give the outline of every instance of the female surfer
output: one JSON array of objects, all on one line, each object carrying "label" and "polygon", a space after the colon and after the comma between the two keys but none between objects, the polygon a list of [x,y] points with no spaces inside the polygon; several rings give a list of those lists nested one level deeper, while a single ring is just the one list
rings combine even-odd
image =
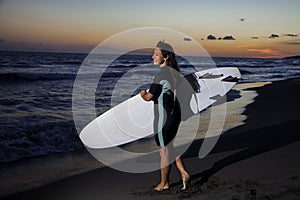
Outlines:
[{"label": "female surfer", "polygon": [[[174,95],[174,91],[176,84],[180,77],[180,72],[174,51],[171,45],[160,40],[157,44],[152,57],[154,65],[160,65],[160,71],[154,78],[153,82],[150,87],[149,91],[143,90],[140,93],[141,97],[146,101],[154,100],[154,126],[155,140],[158,147],[160,155],[161,179],[160,183],[153,189],[157,191],[161,191],[169,189],[169,173],[171,168],[170,159],[174,153],[173,140],[178,130],[179,125],[181,121],[181,114],[179,102]],[[190,176],[186,170],[180,156],[174,155],[176,158],[176,165],[181,175],[183,183],[182,191],[188,189],[188,184],[190,180]]]}]

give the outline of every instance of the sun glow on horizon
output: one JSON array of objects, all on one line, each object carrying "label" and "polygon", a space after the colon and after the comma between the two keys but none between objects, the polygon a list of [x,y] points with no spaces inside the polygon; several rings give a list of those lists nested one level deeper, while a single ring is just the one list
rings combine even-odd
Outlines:
[{"label": "sun glow on horizon", "polygon": [[[41,51],[76,52],[89,52],[100,43],[114,35],[130,29],[146,27],[159,27],[172,29],[184,33],[204,47],[211,56],[234,57],[281,57],[295,55],[299,55],[300,37],[300,29],[298,25],[300,1],[274,2],[270,0],[239,3],[239,1],[222,2],[214,0],[210,1],[188,1],[184,3],[178,0],[174,0],[171,5],[164,2],[140,2],[136,0],[130,0],[126,2],[115,0],[107,2],[91,1],[85,2],[77,1],[71,2],[63,0],[43,1],[27,0],[21,1],[12,0],[0,2],[0,22],[1,26],[0,39],[0,50]],[[151,11],[147,8],[157,4],[162,5]],[[169,9],[163,9],[167,5]],[[190,49],[182,49],[183,52]]]}]

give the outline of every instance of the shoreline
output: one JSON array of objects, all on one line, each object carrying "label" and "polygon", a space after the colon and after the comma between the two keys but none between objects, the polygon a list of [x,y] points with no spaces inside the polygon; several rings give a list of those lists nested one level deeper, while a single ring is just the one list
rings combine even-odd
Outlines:
[{"label": "shoreline", "polygon": [[[0,198],[6,196],[49,184],[56,181],[96,169],[98,169],[106,166],[98,161],[90,154],[88,150],[84,148],[84,149],[71,152],[60,153],[44,156],[28,158],[1,164],[0,167]],[[238,108],[233,101],[229,99],[227,104],[227,108],[229,112],[223,130],[227,130],[242,124],[246,116],[240,115],[245,108],[246,105],[254,101],[253,98],[256,96],[255,91],[242,91],[247,88],[254,88],[263,86],[266,83],[239,83],[232,89],[237,92],[242,98],[235,100],[242,102],[238,103]],[[210,118],[210,107],[207,110],[202,112],[201,122],[200,126],[204,126],[199,131],[195,139],[200,139],[204,137]],[[144,148],[144,144],[134,143],[129,145],[126,145],[125,150],[134,152],[138,149]],[[190,131],[188,127],[183,127],[183,132]],[[179,144],[183,142],[179,139]],[[233,92],[234,97],[237,93]],[[241,111],[236,111],[237,108]]]},{"label": "shoreline", "polygon": [[[263,157],[267,154],[271,153],[269,156],[269,162],[278,158],[272,155],[273,150],[276,154],[283,155],[291,149],[298,149],[296,143],[300,139],[295,132],[299,126],[300,119],[297,106],[300,98],[296,92],[299,87],[299,79],[289,79],[289,80],[274,82],[261,88],[249,89],[258,92],[259,96],[256,97],[253,103],[247,106],[244,113],[247,117],[245,124],[239,126],[229,130],[222,134],[217,144],[211,153],[205,159],[199,159],[197,153],[202,141],[200,139],[194,142],[184,155],[187,167],[191,172],[193,185],[190,192],[182,195],[187,195],[191,198],[196,198],[214,195],[211,190],[204,191],[206,186],[215,182],[218,186],[226,180],[230,180],[226,187],[237,182],[237,178],[241,178],[240,188],[246,184],[242,181],[248,181],[252,176],[254,182],[258,181],[262,184],[267,181],[271,183],[278,188],[277,180],[272,180],[272,177],[267,178],[263,178],[262,173],[257,166],[255,167],[260,173],[256,174],[246,169],[255,163],[259,166],[264,160],[257,161],[256,157]],[[152,195],[156,195],[161,196],[167,199],[171,199],[181,197],[172,190],[166,194],[157,194],[148,191],[150,186],[155,184],[159,180],[159,175],[158,171],[142,174],[132,174],[121,172],[105,167],[62,179],[34,189],[9,196],[4,196],[4,199],[33,199],[38,198],[39,194],[47,195],[50,192],[55,192],[45,199],[59,199],[61,194],[67,194],[74,199],[84,199],[83,195],[69,193],[74,187],[83,192],[91,190],[95,194],[86,199],[96,199],[97,194],[101,198],[113,199],[125,194],[124,199],[150,199]],[[291,162],[294,164],[292,173],[285,171],[283,176],[287,179],[278,177],[279,182],[284,181],[287,186],[291,182],[299,182],[299,174],[300,165],[297,159],[292,160],[288,157],[285,157],[287,163]],[[172,170],[171,176],[173,183],[175,189],[180,186],[179,178],[176,170]],[[226,193],[225,189],[220,186],[219,194]],[[280,133],[286,130],[290,131],[282,137]],[[258,192],[263,192],[259,189],[266,187],[253,187]],[[277,107],[282,103],[288,104],[287,106]],[[242,163],[250,162],[248,166]],[[280,166],[285,169],[285,163]],[[266,170],[269,166],[265,162]],[[203,177],[208,178],[205,183]],[[110,193],[116,189],[115,194]],[[235,167],[240,165],[243,167]]]}]

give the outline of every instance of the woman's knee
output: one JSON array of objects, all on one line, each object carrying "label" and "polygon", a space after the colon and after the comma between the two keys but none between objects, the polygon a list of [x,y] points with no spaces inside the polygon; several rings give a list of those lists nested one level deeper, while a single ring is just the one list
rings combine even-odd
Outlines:
[{"label": "woman's knee", "polygon": [[161,158],[162,157],[169,157],[169,149],[166,147],[161,147],[159,150]]}]

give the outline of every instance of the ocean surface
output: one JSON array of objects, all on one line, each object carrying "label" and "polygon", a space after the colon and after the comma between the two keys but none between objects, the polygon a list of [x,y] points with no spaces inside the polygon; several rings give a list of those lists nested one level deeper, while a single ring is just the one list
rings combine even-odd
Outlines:
[{"label": "ocean surface", "polygon": [[[80,141],[74,124],[72,110],[72,93],[74,81],[80,67],[86,58],[88,54],[60,53],[24,52],[12,52],[0,51],[0,87],[1,91],[0,98],[0,163],[8,162],[24,158],[55,154],[61,152],[70,152],[84,148]],[[243,58],[212,58],[218,67],[238,67],[242,74],[241,83],[251,82],[272,81],[283,80],[300,76],[300,59],[265,59]],[[109,68],[102,77],[104,81],[99,81],[99,88],[101,84],[101,89],[97,89],[96,104],[98,115],[109,108],[111,104],[110,99],[114,86],[123,75],[129,70],[143,64],[150,64],[152,59],[150,55],[128,55],[120,57],[112,63]],[[181,65],[183,74],[188,73],[191,66],[186,60],[179,58],[179,64]],[[194,58],[192,62],[204,62],[199,58]]]}]

